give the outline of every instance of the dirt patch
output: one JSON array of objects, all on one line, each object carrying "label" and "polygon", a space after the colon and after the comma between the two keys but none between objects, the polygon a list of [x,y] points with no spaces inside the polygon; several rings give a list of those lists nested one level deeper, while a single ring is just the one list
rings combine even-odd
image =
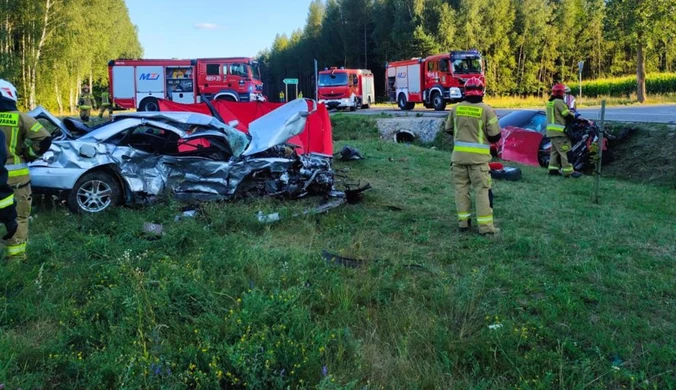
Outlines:
[{"label": "dirt patch", "polygon": [[[676,188],[676,165],[674,159],[676,155],[676,126],[643,124],[635,126],[636,130],[621,142],[612,147],[614,157],[613,161],[603,167],[603,176],[612,177],[641,183],[645,183]],[[610,130],[614,133],[619,133],[626,129],[626,125],[612,125]]]}]

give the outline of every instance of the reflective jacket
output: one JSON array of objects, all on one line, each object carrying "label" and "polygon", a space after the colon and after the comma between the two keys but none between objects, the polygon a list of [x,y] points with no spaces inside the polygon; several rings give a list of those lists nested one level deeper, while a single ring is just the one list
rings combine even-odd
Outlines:
[{"label": "reflective jacket", "polygon": [[491,142],[496,142],[500,139],[501,130],[499,126],[497,116],[492,108],[486,104],[482,103],[472,103],[464,101],[452,108],[447,120],[445,128],[446,132],[453,135],[454,139],[454,147],[452,155],[452,162],[459,164],[479,164],[491,162],[490,145]]},{"label": "reflective jacket", "polygon": [[92,94],[90,93],[84,93],[80,98],[78,104],[78,108],[82,110],[91,109],[92,107],[96,108],[96,103],[94,98]]},{"label": "reflective jacket", "polygon": [[31,161],[37,158],[44,152],[43,147],[43,141],[48,140],[51,136],[49,132],[35,119],[18,111],[11,111],[7,112],[0,112],[0,129],[4,135],[6,148],[5,165],[10,181],[12,181],[24,176],[29,177],[29,170],[26,162]]},{"label": "reflective jacket", "polygon": [[103,92],[101,95],[101,105],[104,106],[108,106],[112,104],[110,104],[109,93],[107,92]]},{"label": "reflective jacket", "polygon": [[563,100],[558,98],[547,102],[547,137],[563,137],[567,135],[564,132],[566,125],[566,117],[571,115],[569,108]]},{"label": "reflective jacket", "polygon": [[[0,159],[1,163],[0,168],[0,223],[6,224],[16,219],[16,206],[12,189],[8,183],[8,172],[4,165],[6,158],[6,149],[4,146],[6,142],[5,139],[4,132],[0,132]],[[0,113],[1,116],[4,113]]]}]

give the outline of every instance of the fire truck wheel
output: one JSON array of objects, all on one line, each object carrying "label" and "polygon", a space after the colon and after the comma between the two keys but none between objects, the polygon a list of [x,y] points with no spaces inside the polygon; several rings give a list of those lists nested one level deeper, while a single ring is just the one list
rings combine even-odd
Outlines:
[{"label": "fire truck wheel", "polygon": [[140,108],[139,106],[139,111],[160,111],[159,106],[158,100],[155,98],[145,98],[141,103]]},{"label": "fire truck wheel", "polygon": [[362,109],[366,109],[370,108],[372,101],[371,103],[371,99],[370,95],[367,99],[367,104],[362,104]]},{"label": "fire truck wheel", "polygon": [[401,110],[410,110],[414,107],[414,103],[412,107],[411,103],[408,103],[406,98],[405,94],[401,93],[398,98],[398,105]]},{"label": "fire truck wheel", "polygon": [[350,111],[356,111],[359,105],[358,99],[356,98],[355,97],[353,106],[350,107]]},{"label": "fire truck wheel", "polygon": [[444,111],[446,107],[446,103],[442,96],[439,92],[435,92],[432,96],[432,100],[434,109],[437,111]]}]

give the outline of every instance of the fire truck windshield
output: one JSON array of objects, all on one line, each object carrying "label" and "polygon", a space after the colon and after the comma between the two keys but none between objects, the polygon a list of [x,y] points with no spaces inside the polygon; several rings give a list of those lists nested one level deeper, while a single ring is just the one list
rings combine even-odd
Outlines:
[{"label": "fire truck windshield", "polygon": [[481,58],[464,58],[462,59],[457,59],[453,60],[453,72],[459,74],[478,73],[482,72]]},{"label": "fire truck windshield", "polygon": [[253,78],[257,80],[259,80],[261,79],[260,74],[260,68],[257,62],[255,62],[252,66],[252,70]]},{"label": "fire truck windshield", "polygon": [[319,86],[321,87],[340,86],[344,86],[348,84],[348,75],[345,73],[337,73],[333,74],[320,74],[319,81]]}]

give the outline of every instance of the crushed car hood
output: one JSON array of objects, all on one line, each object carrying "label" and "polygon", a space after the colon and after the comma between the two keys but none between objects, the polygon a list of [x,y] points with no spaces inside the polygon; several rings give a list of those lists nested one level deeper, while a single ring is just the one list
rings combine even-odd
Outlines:
[{"label": "crushed car hood", "polygon": [[287,104],[282,106],[250,123],[248,130],[252,138],[251,142],[243,153],[246,156],[262,152],[274,146],[285,143],[295,136],[299,134],[305,129],[307,118],[311,112],[316,111],[316,103],[313,102],[313,110],[308,112],[308,106],[306,101],[302,99],[297,99]]}]

